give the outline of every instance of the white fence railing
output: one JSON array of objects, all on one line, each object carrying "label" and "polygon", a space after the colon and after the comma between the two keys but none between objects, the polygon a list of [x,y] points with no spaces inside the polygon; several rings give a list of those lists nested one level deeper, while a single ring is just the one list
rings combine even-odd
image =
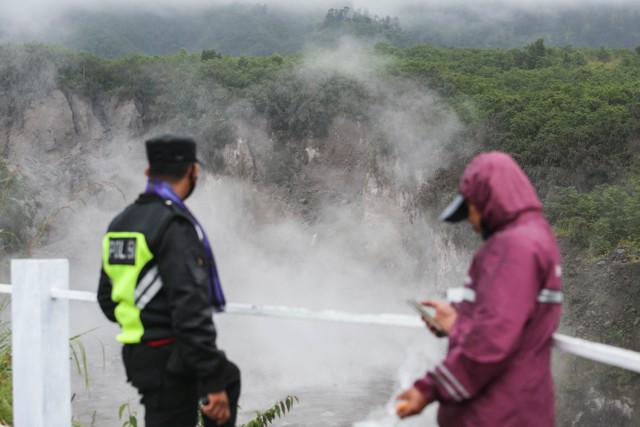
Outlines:
[{"label": "white fence railing", "polygon": [[[69,332],[69,300],[96,302],[96,293],[69,290],[69,268],[67,260],[13,260],[11,264],[11,285],[0,284],[0,293],[12,294],[11,314],[12,319],[13,403],[14,425],[20,427],[69,427],[71,418]],[[227,304],[226,314],[291,318],[307,320],[342,322],[360,324],[424,328],[423,322],[416,316],[384,313],[380,314],[359,314],[337,311],[315,311],[299,308],[242,304]],[[554,333],[554,346],[559,350],[592,360],[640,373],[640,353]]]}]

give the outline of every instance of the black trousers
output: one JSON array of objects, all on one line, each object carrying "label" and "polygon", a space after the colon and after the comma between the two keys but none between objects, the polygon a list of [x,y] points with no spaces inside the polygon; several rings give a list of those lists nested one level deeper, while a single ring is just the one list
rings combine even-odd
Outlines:
[{"label": "black trousers", "polygon": [[[169,344],[156,347],[152,347],[145,344],[125,344],[123,348],[122,355],[128,379],[138,390],[141,396],[140,402],[145,406],[145,427],[196,427],[200,400],[197,378],[175,375],[167,371],[166,367],[173,345]],[[220,425],[203,415],[204,427],[234,427],[236,422],[238,401],[241,387],[240,372],[237,366],[228,360],[223,373],[226,386],[226,391],[229,401],[231,416],[227,423]]]}]

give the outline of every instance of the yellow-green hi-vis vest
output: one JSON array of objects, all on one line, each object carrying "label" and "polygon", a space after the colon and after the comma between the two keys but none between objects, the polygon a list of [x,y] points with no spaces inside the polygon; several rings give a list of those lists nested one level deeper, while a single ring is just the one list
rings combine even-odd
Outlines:
[{"label": "yellow-green hi-vis vest", "polygon": [[[117,304],[114,314],[122,329],[120,334],[115,338],[120,342],[130,344],[139,343],[144,332],[144,328],[140,317],[141,309],[137,296],[136,288],[142,289],[138,284],[141,280],[140,275],[146,265],[153,259],[153,255],[148,245],[144,234],[139,232],[121,231],[109,231],[103,239],[103,270],[112,281],[112,291],[111,298]],[[156,271],[155,276],[156,286],[162,286]],[[145,277],[151,275],[147,273]]]}]

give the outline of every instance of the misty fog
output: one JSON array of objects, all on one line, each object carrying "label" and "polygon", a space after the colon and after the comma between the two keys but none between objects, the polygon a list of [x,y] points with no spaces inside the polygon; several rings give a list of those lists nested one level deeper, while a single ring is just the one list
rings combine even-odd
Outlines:
[{"label": "misty fog", "polygon": [[420,1],[408,0],[389,2],[379,0],[357,1],[319,0],[295,3],[285,0],[242,1],[226,0],[156,0],[137,0],[133,1],[119,0],[108,1],[100,0],[85,1],[79,0],[4,0],[0,8],[0,42],[28,41],[59,42],[64,39],[69,25],[78,23],[66,20],[65,15],[72,11],[105,12],[112,13],[142,11],[167,16],[232,5],[266,5],[278,13],[290,16],[292,22],[302,19],[309,25],[321,23],[329,9],[349,7],[353,10],[363,10],[371,15],[399,17],[405,29],[413,30],[436,24],[450,22],[453,28],[464,28],[464,23],[469,21],[494,26],[501,25],[519,11],[551,16],[559,11],[595,6],[638,6],[633,0],[484,0],[475,1],[457,0],[442,2],[435,0]]},{"label": "misty fog", "polygon": [[[228,302],[359,312],[413,314],[405,302],[407,298],[443,297],[446,289],[462,279],[469,254],[457,252],[445,237],[446,227],[409,214],[410,195],[437,168],[462,129],[457,118],[448,111],[435,93],[408,83],[383,84],[374,72],[385,64],[372,58],[354,40],[344,39],[337,50],[308,53],[295,73],[313,87],[336,75],[356,79],[370,95],[369,113],[377,127],[366,132],[357,121],[340,117],[332,124],[328,138],[307,141],[309,175],[314,178],[313,216],[303,215],[304,202],[292,207],[280,189],[233,177],[213,174],[207,165],[195,191],[188,203],[209,233]],[[398,424],[397,416],[390,414],[396,394],[409,385],[442,357],[445,343],[424,330],[240,316],[225,314],[215,315],[220,347],[243,369],[240,422],[247,422],[255,410],[264,409],[288,395],[296,395],[301,401],[279,424],[314,427],[320,423],[337,426],[388,427]],[[162,131],[154,128],[145,136],[129,137],[122,127],[109,130],[110,139],[86,141],[72,149],[32,144],[30,136],[11,150],[12,162],[22,165],[30,184],[40,189],[44,210],[56,211],[49,224],[45,242],[32,256],[70,259],[72,289],[96,291],[100,265],[101,240],[109,221],[144,189],[144,137]],[[103,317],[96,304],[71,302],[71,334],[90,332],[83,338],[90,365],[88,390],[81,375],[73,374],[74,417],[87,424],[93,418],[96,426],[115,426],[118,406],[128,402],[141,420],[142,412],[135,390],[126,383],[115,337],[117,328]],[[239,145],[250,144],[257,154],[273,151],[273,141],[257,112],[247,113],[248,105],[239,99],[235,121]],[[434,407],[402,426],[434,426]],[[40,129],[28,130],[33,137],[58,120],[55,112],[49,112]],[[369,153],[376,144],[388,146],[388,159]],[[360,161],[368,156],[376,161],[375,171]],[[27,110],[27,117],[36,116],[42,105]],[[375,133],[377,141],[366,139]],[[162,130],[171,130],[171,121]]]}]

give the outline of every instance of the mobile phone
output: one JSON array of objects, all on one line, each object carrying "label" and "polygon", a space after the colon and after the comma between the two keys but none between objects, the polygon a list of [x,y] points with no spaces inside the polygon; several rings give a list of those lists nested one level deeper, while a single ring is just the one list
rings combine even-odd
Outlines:
[{"label": "mobile phone", "polygon": [[427,324],[433,333],[438,337],[443,337],[448,335],[444,329],[426,309],[424,306],[417,301],[413,299],[406,300],[410,306],[416,311]]}]

